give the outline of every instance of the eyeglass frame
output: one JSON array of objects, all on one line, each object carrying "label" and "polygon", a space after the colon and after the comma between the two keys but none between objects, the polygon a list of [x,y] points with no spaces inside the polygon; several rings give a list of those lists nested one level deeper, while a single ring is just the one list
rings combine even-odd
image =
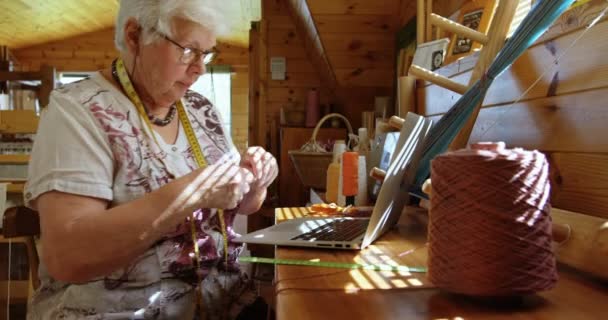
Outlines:
[{"label": "eyeglass frame", "polygon": [[[209,50],[200,50],[195,48],[185,47],[181,45],[167,36],[167,35],[157,31],[157,33],[163,37],[166,40],[183,50],[181,51],[180,62],[187,64],[191,64],[197,61],[202,59],[203,65],[209,65],[213,60],[218,53],[218,50],[214,47]],[[184,57],[187,53],[187,51],[192,51],[195,55],[191,62],[183,61]]]}]

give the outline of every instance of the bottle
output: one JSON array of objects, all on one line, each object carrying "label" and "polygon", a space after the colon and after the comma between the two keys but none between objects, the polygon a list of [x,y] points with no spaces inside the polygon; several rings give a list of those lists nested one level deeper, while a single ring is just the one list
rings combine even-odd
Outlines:
[{"label": "bottle", "polygon": [[340,179],[341,166],[340,161],[341,155],[346,149],[345,140],[336,140],[333,147],[333,154],[332,161],[328,167],[327,171],[326,184],[326,194],[325,198],[327,203],[338,203],[339,177]]},{"label": "bottle", "polygon": [[[343,185],[340,189],[341,194],[345,197],[345,205],[355,205],[355,199],[359,191],[359,183],[358,179],[359,173],[359,153],[355,152],[345,152],[342,156],[342,175],[341,173]],[[341,206],[343,204],[338,204]]]},{"label": "bottle", "polygon": [[359,128],[358,130],[358,134],[359,142],[358,149],[359,153],[369,153],[370,149],[370,142],[369,140],[367,128]]}]

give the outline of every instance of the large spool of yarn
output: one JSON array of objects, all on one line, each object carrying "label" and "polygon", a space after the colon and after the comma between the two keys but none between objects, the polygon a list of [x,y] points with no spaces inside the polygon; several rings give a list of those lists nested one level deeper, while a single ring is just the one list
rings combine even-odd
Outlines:
[{"label": "large spool of yarn", "polygon": [[504,143],[479,143],[470,148],[444,154],[435,158],[431,165],[431,178],[433,185],[429,216],[429,251],[428,272],[429,280],[437,286],[447,291],[475,296],[512,296],[532,293],[552,288],[557,281],[556,262],[551,246],[552,242],[549,195],[548,163],[545,156],[537,151],[526,151],[522,149],[506,149]]}]

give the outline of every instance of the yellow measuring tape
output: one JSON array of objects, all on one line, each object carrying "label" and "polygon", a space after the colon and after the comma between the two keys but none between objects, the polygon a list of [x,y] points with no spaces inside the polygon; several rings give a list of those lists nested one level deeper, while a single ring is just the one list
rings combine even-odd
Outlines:
[{"label": "yellow measuring tape", "polygon": [[249,257],[243,256],[238,258],[239,262],[248,263],[262,263],[267,264],[290,265],[300,266],[323,267],[330,268],[353,269],[359,269],[381,271],[403,271],[413,273],[427,273],[427,267],[411,267],[403,265],[375,264],[370,264],[348,263],[313,260],[282,259],[258,257]]},{"label": "yellow measuring tape", "polygon": [[[115,63],[115,68],[118,79],[123,89],[131,101],[136,107],[140,116],[146,124],[150,133],[156,144],[160,147],[157,139],[143,104],[133,86],[125,67],[122,59],[118,58]],[[199,168],[207,167],[207,163],[201,149],[182,102],[178,99],[176,106],[180,122],[183,127],[194,156]],[[217,209],[223,240],[224,258],[227,266],[228,260],[228,242],[223,210]],[[200,269],[200,251],[198,245],[196,234],[195,217],[194,214],[190,220],[191,232],[197,269]],[[197,303],[202,313],[203,311],[202,307],[203,301],[201,290],[197,289]],[[198,272],[199,278],[199,283],[203,283]]]}]

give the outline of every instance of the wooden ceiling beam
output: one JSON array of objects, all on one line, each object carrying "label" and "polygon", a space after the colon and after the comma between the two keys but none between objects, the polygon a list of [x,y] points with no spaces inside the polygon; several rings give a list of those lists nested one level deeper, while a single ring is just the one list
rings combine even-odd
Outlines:
[{"label": "wooden ceiling beam", "polygon": [[314,67],[318,71],[323,86],[331,101],[337,102],[337,98],[334,93],[338,86],[337,78],[327,56],[317,28],[314,22],[310,9],[306,0],[287,0],[287,6],[296,27],[296,31],[299,37],[303,40],[306,52]]}]

